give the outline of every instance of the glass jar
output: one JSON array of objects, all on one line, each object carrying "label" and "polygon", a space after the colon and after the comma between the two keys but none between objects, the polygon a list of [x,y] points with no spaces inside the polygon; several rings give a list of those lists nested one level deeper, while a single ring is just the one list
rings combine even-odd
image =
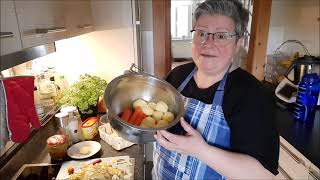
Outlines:
[{"label": "glass jar", "polygon": [[67,153],[68,143],[67,136],[63,134],[58,134],[60,135],[54,135],[48,138],[47,141],[47,148],[49,153],[51,157],[51,160],[56,161],[62,160],[66,157]]}]

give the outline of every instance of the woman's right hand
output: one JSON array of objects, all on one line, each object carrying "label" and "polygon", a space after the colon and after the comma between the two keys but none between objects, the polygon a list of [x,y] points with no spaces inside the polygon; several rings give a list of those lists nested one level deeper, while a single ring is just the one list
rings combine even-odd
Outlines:
[{"label": "woman's right hand", "polygon": [[158,143],[162,146],[169,150],[178,152],[183,154],[192,156],[197,157],[199,153],[201,153],[205,148],[208,145],[204,140],[200,133],[191,126],[190,126],[182,117],[180,121],[182,126],[187,133],[183,136],[170,133],[170,132],[163,130],[159,130],[155,136],[154,136]]}]

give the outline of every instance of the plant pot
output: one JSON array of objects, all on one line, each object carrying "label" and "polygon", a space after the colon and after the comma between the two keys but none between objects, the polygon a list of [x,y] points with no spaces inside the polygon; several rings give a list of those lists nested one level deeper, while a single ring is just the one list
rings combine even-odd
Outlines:
[{"label": "plant pot", "polygon": [[[81,112],[78,107],[78,111],[80,115],[81,120],[83,121],[90,117],[96,117],[97,115],[97,105],[91,105],[85,112]],[[85,113],[88,112],[90,110],[92,110],[91,113]]]}]

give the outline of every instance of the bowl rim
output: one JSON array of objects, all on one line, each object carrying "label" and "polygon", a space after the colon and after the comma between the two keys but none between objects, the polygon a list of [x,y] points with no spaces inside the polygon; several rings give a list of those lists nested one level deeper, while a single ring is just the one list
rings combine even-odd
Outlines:
[{"label": "bowl rim", "polygon": [[[184,105],[182,96],[180,92],[174,87],[169,83],[163,79],[161,79],[157,77],[156,76],[141,72],[131,72],[119,76],[115,78],[111,81],[109,82],[107,87],[106,87],[104,95],[104,99],[107,111],[108,111],[108,117],[110,116],[112,117],[108,119],[111,121],[115,119],[121,123],[132,128],[142,131],[151,132],[149,131],[154,132],[160,130],[165,130],[170,128],[176,125],[180,120],[180,119],[185,113]],[[168,126],[157,128],[145,128],[131,124],[123,120],[111,109],[111,105],[107,99],[106,97],[109,97],[110,92],[112,87],[123,78],[129,77],[133,77],[132,76],[138,77],[140,78],[146,76],[150,77],[167,85],[170,90],[174,92],[174,93],[181,103],[180,103],[179,107],[180,111],[172,122],[170,122]]]}]

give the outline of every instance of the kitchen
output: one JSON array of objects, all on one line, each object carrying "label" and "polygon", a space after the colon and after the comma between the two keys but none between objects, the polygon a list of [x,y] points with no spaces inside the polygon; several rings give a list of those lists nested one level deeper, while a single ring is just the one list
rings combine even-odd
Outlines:
[{"label": "kitchen", "polygon": [[[36,13],[30,16],[23,14],[34,10],[38,6],[28,5],[28,2],[15,4],[16,11],[18,18],[16,35],[22,33],[21,38],[20,49],[45,44],[44,42],[51,42],[55,41],[55,52],[33,61],[32,65],[40,67],[54,65],[58,74],[63,74],[69,84],[76,82],[81,74],[87,73],[99,76],[109,82],[130,68],[131,64],[135,63],[149,73],[163,77],[168,70],[168,64],[163,60],[157,61],[158,53],[168,53],[153,43],[158,39],[152,35],[163,27],[156,29],[152,27],[152,14],[158,9],[151,9],[156,5],[151,3],[151,1],[140,1],[140,27],[133,19],[139,20],[137,9],[136,2],[114,1],[95,1],[89,2],[77,3],[80,9],[76,9],[72,1],[67,1],[72,5],[65,12],[61,12],[61,4],[57,3],[53,3],[57,12],[44,9],[50,7],[45,4],[37,4],[41,10],[37,10],[38,13],[43,13],[43,16],[35,15]],[[274,49],[282,42],[287,39],[296,38],[296,34],[301,34],[302,30],[295,26],[293,28],[298,30],[293,31],[286,27],[276,24],[282,22],[274,22],[273,14],[282,12],[285,13],[284,9],[292,13],[295,11],[303,11],[302,22],[304,18],[317,17],[317,1],[307,1],[306,3],[296,2],[291,4],[287,1],[283,2],[279,1],[273,1],[273,6],[271,14],[271,27],[269,31],[269,42],[272,41],[273,43],[268,44],[268,54],[271,54]],[[313,34],[300,40],[304,42],[312,55],[319,56],[319,43],[317,40],[319,29],[311,29],[307,34]],[[54,28],[55,33],[49,33],[42,35],[34,35],[24,36],[25,29],[47,29]],[[297,157],[303,159],[306,166],[315,167],[309,162],[315,160],[306,158],[297,152],[293,147],[288,144],[290,151],[295,153],[288,158]],[[1,55],[1,70],[13,67],[5,59],[3,60]],[[58,19],[64,19],[62,14],[66,12],[72,14],[64,16],[70,18],[61,23]],[[28,74],[27,70],[22,70],[15,66],[15,71],[24,71],[23,74]],[[301,163],[293,164],[293,169],[300,168]],[[289,174],[294,177],[301,177],[297,173]],[[259,67],[263,65],[265,61],[261,62],[257,62]],[[85,18],[79,18],[77,17],[92,17],[91,21]],[[296,50],[296,47],[287,50],[290,52]],[[1,50],[8,43],[4,42],[6,44],[1,44]],[[286,17],[291,15],[285,16],[281,14],[276,17]],[[146,155],[147,161],[150,161],[150,156]],[[56,13],[48,16],[47,12]],[[36,25],[44,25],[44,27],[36,27]],[[9,76],[7,71],[2,74]],[[162,38],[162,44],[167,45]],[[83,16],[83,12],[90,15]],[[57,23],[57,24],[48,24],[48,22]],[[139,151],[144,148],[139,146]],[[66,31],[60,27],[66,27]],[[261,71],[255,71],[258,75]],[[115,152],[113,156],[119,156]],[[317,141],[317,139],[313,139],[310,141]],[[312,157],[319,157],[318,154]],[[288,5],[288,9],[283,7]],[[158,51],[153,51],[153,49],[158,49]],[[315,24],[320,25],[319,21]],[[309,26],[308,21],[305,24]],[[145,60],[141,63],[141,59]],[[26,66],[30,67],[30,63]],[[11,52],[18,51],[17,49]],[[66,8],[69,6],[62,6]],[[82,14],[76,14],[82,12]]]}]

